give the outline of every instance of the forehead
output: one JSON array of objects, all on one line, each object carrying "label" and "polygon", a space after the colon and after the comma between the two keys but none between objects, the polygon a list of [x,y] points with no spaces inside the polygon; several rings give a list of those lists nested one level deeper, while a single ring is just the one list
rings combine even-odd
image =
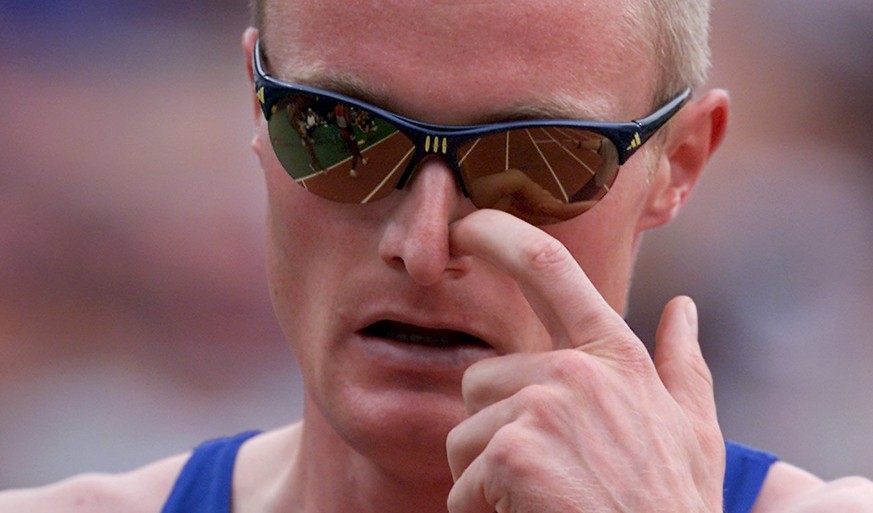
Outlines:
[{"label": "forehead", "polygon": [[263,30],[273,72],[286,79],[318,84],[347,82],[369,92],[382,105],[415,118],[444,123],[463,123],[476,121],[515,109],[537,111],[539,107],[561,105],[578,112],[566,112],[566,116],[626,119],[648,113],[654,81],[653,38],[641,20],[641,2],[630,0],[522,0],[486,1],[364,0],[353,2],[334,0],[268,0]]}]

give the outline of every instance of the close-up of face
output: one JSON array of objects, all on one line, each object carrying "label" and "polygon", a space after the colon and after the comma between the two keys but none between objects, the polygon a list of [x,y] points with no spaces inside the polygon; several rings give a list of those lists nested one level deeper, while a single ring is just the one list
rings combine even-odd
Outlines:
[{"label": "close-up of face", "polygon": [[[207,2],[0,2],[0,84],[9,99],[0,105],[0,406],[0,489],[48,485],[80,474],[124,472],[197,446],[204,438],[258,430],[299,436],[307,461],[335,461],[333,472],[379,462],[418,477],[430,469],[449,480],[447,441],[477,417],[477,391],[527,379],[494,399],[511,399],[520,386],[544,381],[539,361],[564,363],[587,345],[601,324],[584,313],[592,306],[642,347],[654,366],[672,297],[687,296],[697,306],[700,350],[711,373],[724,438],[765,450],[818,476],[873,475],[872,410],[857,391],[873,390],[873,316],[873,148],[864,136],[872,111],[873,1],[799,2],[788,0],[507,0],[503,2],[392,0],[214,0]],[[607,403],[614,406],[617,387],[608,387]]]},{"label": "close-up of face", "polygon": [[[384,457],[404,439],[402,453],[444,451],[445,433],[465,415],[459,386],[465,368],[481,358],[514,352],[551,350],[547,335],[513,279],[474,256],[457,256],[449,244],[449,225],[477,208],[464,194],[450,168],[439,158],[425,159],[404,188],[368,205],[341,203],[318,197],[294,182],[277,159],[263,114],[256,112],[253,146],[264,170],[268,192],[267,255],[271,294],[278,319],[299,363],[307,386],[307,419],[321,419],[362,450]],[[630,3],[548,1],[505,4],[405,2],[296,2],[268,1],[260,39],[269,73],[280,80],[337,91],[421,122],[461,125],[531,117],[625,122],[647,116],[655,109],[655,71],[647,29]],[[611,190],[595,207],[576,218],[542,227],[568,248],[609,304],[622,312],[640,232],[661,222],[651,212],[660,144],[651,143],[623,165]],[[252,30],[244,36],[243,49],[251,56],[258,34]],[[376,163],[358,164],[357,175],[365,176]]]}]

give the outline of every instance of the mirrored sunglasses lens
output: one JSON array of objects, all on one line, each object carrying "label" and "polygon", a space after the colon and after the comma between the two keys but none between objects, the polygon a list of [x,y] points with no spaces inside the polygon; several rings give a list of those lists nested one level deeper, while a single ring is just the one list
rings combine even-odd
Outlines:
[{"label": "mirrored sunglasses lens", "polygon": [[473,202],[478,208],[493,208],[505,211],[536,225],[551,224],[569,219],[587,211],[607,192],[614,181],[618,170],[618,158],[616,149],[609,139],[589,131],[560,127],[542,127],[538,128],[510,130],[482,137],[461,147],[457,153],[463,176]]},{"label": "mirrored sunglasses lens", "polygon": [[390,122],[365,110],[321,96],[299,94],[283,99],[274,106],[268,126],[271,142],[278,159],[288,173],[299,185],[324,198],[347,203],[365,203],[383,198],[392,192],[413,153],[414,144]]}]

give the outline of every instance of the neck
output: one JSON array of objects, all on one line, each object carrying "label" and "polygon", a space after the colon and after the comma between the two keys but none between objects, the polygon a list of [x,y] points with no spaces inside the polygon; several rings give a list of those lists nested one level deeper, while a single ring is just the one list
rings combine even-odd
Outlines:
[{"label": "neck", "polygon": [[365,513],[405,513],[412,511],[423,513],[445,513],[447,496],[452,483],[444,453],[439,455],[441,465],[421,465],[421,461],[434,460],[433,454],[430,458],[408,455],[401,460],[393,461],[390,455],[379,461],[361,454],[340,437],[319,415],[310,415],[298,428],[295,456],[277,481],[270,511],[279,512],[306,512],[344,513],[350,511]]}]

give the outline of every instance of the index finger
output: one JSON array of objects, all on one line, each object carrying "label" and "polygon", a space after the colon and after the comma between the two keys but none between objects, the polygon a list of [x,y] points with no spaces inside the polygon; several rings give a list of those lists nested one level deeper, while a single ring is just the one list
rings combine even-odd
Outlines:
[{"label": "index finger", "polygon": [[527,300],[556,342],[556,347],[578,347],[602,338],[608,330],[627,329],[623,320],[602,297],[569,251],[559,241],[543,231],[508,214],[496,210],[482,209],[469,214],[450,226],[450,248],[455,254],[475,255],[515,278]]}]

